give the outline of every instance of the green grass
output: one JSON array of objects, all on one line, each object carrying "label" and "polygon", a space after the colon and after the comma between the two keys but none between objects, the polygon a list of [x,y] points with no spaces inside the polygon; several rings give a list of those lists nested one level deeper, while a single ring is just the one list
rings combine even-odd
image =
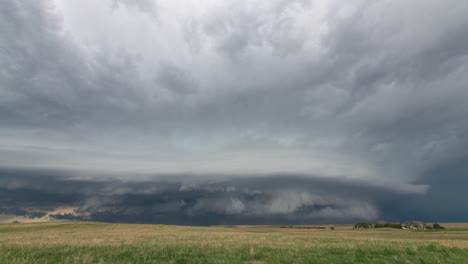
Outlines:
[{"label": "green grass", "polygon": [[433,245],[407,246],[390,244],[385,247],[379,248],[380,244],[371,243],[365,247],[356,249],[338,245],[311,248],[302,246],[278,248],[243,245],[224,247],[215,247],[196,245],[169,245],[158,247],[142,244],[115,246],[31,246],[21,248],[1,246],[0,262],[5,263],[250,263],[254,262],[275,263],[465,263],[468,258],[468,253],[463,249],[439,247]]},{"label": "green grass", "polygon": [[40,264],[65,263],[196,263],[376,263],[468,263],[468,230],[443,230],[447,232],[419,232],[393,229],[363,230],[274,230],[263,232],[252,232],[245,228],[225,226],[221,227],[182,227],[162,225],[136,225],[93,223],[44,223],[40,224],[8,224],[0,225],[0,263],[36,263]]}]

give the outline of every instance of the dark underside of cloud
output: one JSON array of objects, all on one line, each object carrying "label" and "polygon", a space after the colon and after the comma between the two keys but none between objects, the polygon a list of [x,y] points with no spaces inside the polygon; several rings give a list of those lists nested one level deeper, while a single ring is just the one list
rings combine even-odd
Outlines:
[{"label": "dark underside of cloud", "polygon": [[[51,219],[62,220],[103,221],[108,222],[195,225],[248,224],[307,224],[352,223],[356,221],[404,221],[410,219],[433,221],[463,220],[467,216],[464,202],[468,198],[462,189],[453,189],[462,179],[454,177],[434,185],[434,189],[426,194],[396,191],[382,186],[376,186],[371,183],[342,180],[330,180],[299,175],[266,175],[250,177],[229,176],[217,177],[198,177],[179,175],[168,175],[149,177],[151,179],[135,181],[108,179],[79,180],[59,171],[31,171],[11,169],[3,169],[0,173],[0,213],[34,218],[39,217],[57,208],[70,207],[76,208],[74,213],[50,214]],[[453,190],[453,196],[458,198],[447,205],[439,194],[446,192],[447,188]],[[461,166],[456,174],[467,173],[467,166]]]}]

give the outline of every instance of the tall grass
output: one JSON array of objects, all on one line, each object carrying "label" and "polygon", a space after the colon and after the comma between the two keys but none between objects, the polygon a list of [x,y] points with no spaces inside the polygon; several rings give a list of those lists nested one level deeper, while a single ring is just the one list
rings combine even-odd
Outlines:
[{"label": "tall grass", "polygon": [[271,231],[246,229],[231,227],[185,227],[150,225],[134,225],[91,223],[46,223],[36,224],[0,225],[0,263],[177,263],[394,263],[468,263],[468,231],[426,232],[416,232],[390,229],[368,230],[323,230],[313,231],[291,230]]}]

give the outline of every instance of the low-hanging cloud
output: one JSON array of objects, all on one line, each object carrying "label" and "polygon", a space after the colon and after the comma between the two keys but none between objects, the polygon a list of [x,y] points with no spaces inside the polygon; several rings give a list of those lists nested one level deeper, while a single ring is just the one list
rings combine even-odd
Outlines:
[{"label": "low-hanging cloud", "polygon": [[45,215],[57,208],[70,207],[75,208],[74,214],[52,214],[52,218],[63,220],[93,220],[113,222],[183,224],[211,225],[218,224],[275,223],[347,223],[360,220],[373,221],[386,216],[378,207],[390,201],[399,203],[405,199],[419,197],[425,193],[426,188],[410,191],[399,191],[365,182],[358,183],[345,180],[333,180],[293,175],[260,175],[244,178],[233,175],[221,175],[214,177],[199,176],[195,178],[191,175],[147,175],[145,179],[134,181],[94,177],[90,179],[76,178],[76,175],[61,171],[42,171],[39,177],[37,171],[2,169],[1,174],[0,187],[1,213],[6,214],[23,215],[31,218]]}]

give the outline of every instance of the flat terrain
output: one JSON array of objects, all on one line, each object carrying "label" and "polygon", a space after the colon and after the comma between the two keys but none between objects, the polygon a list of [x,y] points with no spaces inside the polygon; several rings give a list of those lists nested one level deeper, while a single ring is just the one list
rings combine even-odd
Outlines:
[{"label": "flat terrain", "polygon": [[0,263],[160,263],[250,263],[254,264],[267,263],[464,263],[468,263],[468,229],[466,224],[442,224],[455,228],[441,231],[415,231],[391,229],[356,230],[338,228],[335,230],[282,228],[278,226],[230,226],[208,227],[184,227],[161,225],[142,225],[112,224],[89,222],[57,222],[53,223],[0,224]]}]

